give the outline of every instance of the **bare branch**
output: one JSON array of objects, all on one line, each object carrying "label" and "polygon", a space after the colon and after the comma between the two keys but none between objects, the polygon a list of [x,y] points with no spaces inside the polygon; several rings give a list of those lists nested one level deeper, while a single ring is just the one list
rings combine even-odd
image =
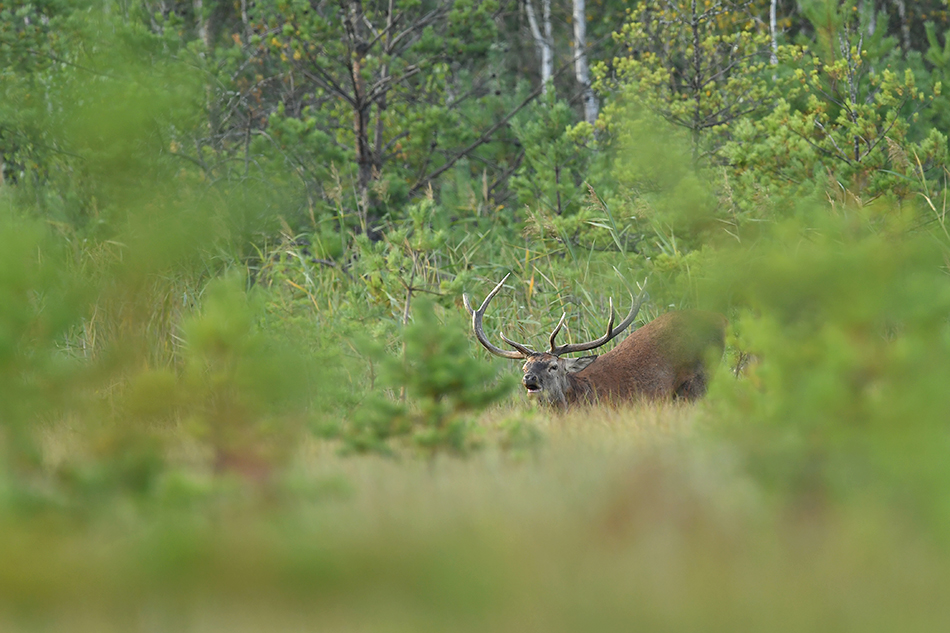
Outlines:
[{"label": "bare branch", "polygon": [[457,162],[478,147],[490,141],[496,131],[508,123],[514,116],[535,99],[543,93],[544,83],[531,93],[517,106],[504,117],[488,129],[475,141],[450,158],[445,164],[418,181],[410,190],[409,195],[413,195],[431,181],[452,167]]}]

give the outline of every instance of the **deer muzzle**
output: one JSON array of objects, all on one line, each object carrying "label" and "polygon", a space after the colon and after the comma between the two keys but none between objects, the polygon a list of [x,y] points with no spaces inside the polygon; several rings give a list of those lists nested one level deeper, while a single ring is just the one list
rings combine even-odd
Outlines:
[{"label": "deer muzzle", "polygon": [[522,383],[529,394],[536,394],[542,392],[541,384],[538,378],[535,374],[526,374],[523,376]]}]

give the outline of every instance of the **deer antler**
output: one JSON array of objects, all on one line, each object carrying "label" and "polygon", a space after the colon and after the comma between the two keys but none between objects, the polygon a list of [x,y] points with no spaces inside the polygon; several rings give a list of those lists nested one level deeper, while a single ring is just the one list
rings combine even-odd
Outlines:
[{"label": "deer antler", "polygon": [[628,314],[615,330],[613,327],[614,317],[612,298],[609,299],[609,319],[606,333],[602,337],[585,343],[567,344],[559,346],[555,346],[555,339],[563,324],[564,320],[564,315],[550,337],[551,349],[549,353],[556,356],[574,352],[587,351],[604,345],[625,330],[635,319],[643,302],[648,297],[642,291]]},{"label": "deer antler", "polygon": [[508,340],[503,334],[500,335],[503,340],[518,351],[502,350],[488,341],[483,330],[482,320],[488,304],[501,289],[510,274],[509,272],[488,295],[478,310],[472,308],[467,294],[463,294],[463,302],[466,309],[472,317],[472,321],[474,332],[479,342],[492,354],[509,359],[521,359],[538,354],[524,345]]},{"label": "deer antler", "polygon": [[562,317],[560,318],[559,322],[555,328],[552,332],[550,336],[550,344],[552,350],[556,348],[555,340],[557,335],[560,331],[565,321],[566,316],[566,312],[562,313]]}]

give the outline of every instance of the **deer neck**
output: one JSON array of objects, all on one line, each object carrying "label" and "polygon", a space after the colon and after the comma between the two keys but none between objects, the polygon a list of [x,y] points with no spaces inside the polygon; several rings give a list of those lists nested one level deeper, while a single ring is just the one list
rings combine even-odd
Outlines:
[{"label": "deer neck", "polygon": [[564,391],[564,395],[565,405],[571,405],[581,401],[586,401],[593,390],[588,379],[575,373],[567,374],[567,387]]}]

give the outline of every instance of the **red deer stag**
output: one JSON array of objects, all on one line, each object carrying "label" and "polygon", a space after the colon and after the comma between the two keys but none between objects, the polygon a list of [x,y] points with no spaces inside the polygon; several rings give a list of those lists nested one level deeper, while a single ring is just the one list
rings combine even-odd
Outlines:
[{"label": "red deer stag", "polygon": [[613,402],[635,398],[659,399],[678,398],[693,400],[705,394],[708,377],[707,362],[720,358],[723,350],[727,320],[721,314],[691,310],[670,312],[635,330],[615,348],[605,354],[563,359],[564,354],[591,350],[602,346],[617,336],[633,322],[643,301],[636,301],[627,317],[615,328],[612,301],[606,335],[586,343],[556,345],[555,340],[564,323],[564,314],[550,336],[551,351],[539,352],[499,335],[514,351],[500,349],[488,341],[481,322],[488,304],[501,289],[510,273],[492,290],[478,309],[473,309],[466,294],[463,301],[472,318],[474,332],[479,342],[492,354],[511,359],[525,359],[522,382],[529,396],[538,398],[542,403],[565,407],[580,402],[607,401]]}]

